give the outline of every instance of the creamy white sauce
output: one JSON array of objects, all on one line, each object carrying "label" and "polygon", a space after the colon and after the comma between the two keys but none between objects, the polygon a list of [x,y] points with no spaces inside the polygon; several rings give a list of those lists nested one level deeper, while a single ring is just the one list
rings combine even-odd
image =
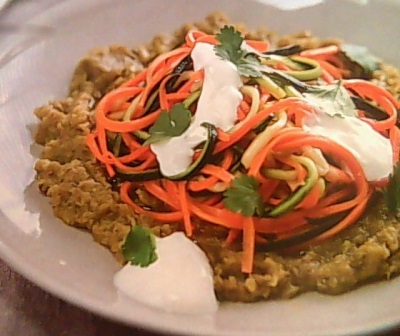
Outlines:
[{"label": "creamy white sauce", "polygon": [[226,131],[233,127],[237,119],[237,109],[243,97],[239,90],[243,84],[239,74],[235,65],[229,61],[223,60],[215,54],[213,45],[205,43],[197,43],[193,49],[191,55],[194,65],[194,71],[204,69],[204,81],[196,112],[190,126],[182,135],[151,145],[151,149],[156,155],[162,173],[166,176],[172,176],[180,173],[184,171],[190,166],[194,152],[194,148],[208,138],[205,128],[200,125],[204,122],[208,122],[221,129]]},{"label": "creamy white sauce", "polygon": [[307,117],[304,124],[303,128],[308,132],[326,137],[338,143],[350,151],[360,163],[368,181],[375,181],[386,177],[392,172],[393,166],[393,154],[391,144],[389,140],[377,132],[368,124],[355,117],[341,116],[343,117],[332,117],[321,111],[315,115]]},{"label": "creamy white sauce", "polygon": [[120,292],[143,304],[170,312],[193,314],[207,314],[214,313],[218,308],[218,303],[215,296],[213,285],[212,269],[203,251],[183,234],[179,232],[157,240],[157,247],[158,261],[145,268],[127,264],[114,276],[114,283]]}]

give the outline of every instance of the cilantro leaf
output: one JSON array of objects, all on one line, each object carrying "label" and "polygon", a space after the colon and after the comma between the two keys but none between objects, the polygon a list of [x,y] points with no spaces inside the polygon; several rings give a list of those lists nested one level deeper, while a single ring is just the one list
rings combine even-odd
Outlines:
[{"label": "cilantro leaf", "polygon": [[240,32],[235,30],[233,26],[224,26],[221,30],[216,36],[216,38],[221,44],[215,46],[215,51],[217,55],[224,59],[230,60],[231,62],[236,64],[240,59],[244,57],[245,51],[240,48],[244,40]]},{"label": "cilantro leaf", "polygon": [[184,105],[180,103],[173,106],[170,112],[163,110],[154,124],[149,130],[150,136],[144,143],[144,145],[152,144],[166,139],[171,137],[175,137],[183,134],[190,125],[192,116],[190,111]]},{"label": "cilantro leaf", "polygon": [[158,259],[156,252],[156,245],[155,238],[151,231],[147,228],[135,225],[128,234],[122,246],[122,252],[125,259],[133,265],[136,265],[142,267],[147,267]]},{"label": "cilantro leaf", "polygon": [[264,207],[263,200],[261,196],[258,191],[259,187],[259,182],[254,178],[246,175],[242,175],[234,180],[232,184],[224,193],[224,199],[223,201],[226,208],[233,212],[242,214],[244,216],[252,216],[256,213],[260,216],[262,216],[264,212]]},{"label": "cilantro leaf", "polygon": [[242,50],[242,46],[244,39],[239,31],[235,30],[235,28],[231,26],[224,26],[221,30],[216,36],[216,39],[221,43],[215,46],[214,50],[216,54],[223,59],[228,60],[237,66],[239,74],[246,77],[260,77],[262,74],[260,70],[261,63],[259,59],[256,54],[250,53],[243,49]]},{"label": "cilantro leaf", "polygon": [[260,70],[260,64],[261,64],[259,60],[256,56],[249,54],[248,54],[238,62],[237,66],[239,73],[240,74],[244,76],[251,77],[260,77],[262,76],[262,72]]},{"label": "cilantro leaf", "polygon": [[357,45],[349,44],[344,44],[341,48],[342,53],[349,61],[354,63],[361,67],[362,73],[365,77],[370,78],[373,71],[378,70],[379,68],[379,59],[369,52],[369,51],[366,47]]},{"label": "cilantro leaf", "polygon": [[303,95],[310,104],[315,106],[319,108],[320,110],[333,117],[341,117],[345,116],[356,117],[356,108],[349,94],[342,84],[342,81],[338,81],[336,84],[318,87],[313,87],[313,90],[303,94]]},{"label": "cilantro leaf", "polygon": [[393,168],[393,173],[389,176],[389,180],[387,185],[383,193],[389,212],[394,215],[400,215],[400,162]]}]

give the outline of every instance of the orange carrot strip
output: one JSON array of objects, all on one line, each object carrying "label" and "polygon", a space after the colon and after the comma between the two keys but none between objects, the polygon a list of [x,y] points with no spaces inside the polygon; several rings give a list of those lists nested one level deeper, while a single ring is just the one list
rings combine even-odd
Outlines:
[{"label": "orange carrot strip", "polygon": [[230,173],[224,169],[220,167],[211,164],[207,164],[202,168],[201,173],[217,177],[220,180],[228,184],[230,184],[234,178],[233,174]]},{"label": "orange carrot strip", "polygon": [[217,144],[214,153],[218,153],[233,145],[242,139],[246,135],[255,127],[261,123],[272,114],[277,113],[290,107],[294,107],[296,106],[301,107],[310,108],[303,100],[296,98],[289,98],[284,100],[278,101],[273,105],[266,108],[262,110],[243,124],[239,129],[232,133],[229,142],[221,142]]},{"label": "orange carrot strip", "polygon": [[267,41],[251,40],[246,40],[246,44],[260,52],[264,52],[268,51],[269,47],[269,43]]},{"label": "orange carrot strip", "polygon": [[347,217],[337,225],[332,228],[316,238],[307,245],[314,245],[323,241],[330,238],[350,225],[356,222],[364,212],[369,199],[372,194],[372,189],[367,192],[367,196],[360,200],[360,201]]},{"label": "orange carrot strip", "polygon": [[341,69],[339,69],[330,63],[326,61],[322,60],[318,60],[318,62],[322,68],[330,74],[333,78],[337,80],[342,78],[342,74],[340,70]]},{"label": "orange carrot strip", "polygon": [[321,78],[327,83],[325,84],[333,84],[334,82],[334,78],[327,70],[323,68],[322,70],[322,74]]},{"label": "orange carrot strip", "polygon": [[289,157],[277,156],[276,159],[281,162],[289,166],[294,168],[297,174],[297,182],[302,183],[304,182],[307,176],[307,172],[305,168],[299,163],[298,162],[291,159]]},{"label": "orange carrot strip", "polygon": [[134,87],[140,85],[146,78],[147,73],[147,69],[145,70],[144,70],[137,75],[131,79],[122,84],[120,87]]},{"label": "orange carrot strip", "polygon": [[386,97],[398,110],[400,107],[400,102],[389,92],[376,84],[369,81],[361,80],[357,79],[348,80],[344,81],[344,86],[349,89],[351,89],[357,92],[362,95],[369,97],[378,97],[376,96]]},{"label": "orange carrot strip", "polygon": [[314,207],[318,204],[319,200],[322,195],[321,194],[320,188],[317,183],[312,189],[306,196],[296,207],[296,209],[309,209]]},{"label": "orange carrot strip", "polygon": [[204,72],[203,70],[199,70],[192,73],[188,81],[179,88],[177,92],[180,93],[191,93],[192,91],[192,87],[194,84],[199,82],[203,80],[204,78]]},{"label": "orange carrot strip", "polygon": [[236,229],[230,229],[228,233],[228,235],[225,241],[225,242],[227,245],[231,245],[233,242],[237,240],[241,232],[240,230]]},{"label": "orange carrot strip", "polygon": [[230,134],[221,130],[222,129],[217,129],[218,135],[218,139],[219,141],[226,142],[230,140]]},{"label": "orange carrot strip", "polygon": [[[267,156],[271,151],[274,146],[281,141],[284,142],[291,142],[296,140],[296,138],[301,138],[305,135],[301,129],[292,127],[294,128],[285,128],[280,131],[265,147],[256,154],[249,168],[248,175],[256,177],[261,176],[260,170],[266,160]],[[299,147],[295,148],[298,149]]]},{"label": "orange carrot strip", "polygon": [[151,194],[162,201],[166,204],[172,208],[176,210],[181,210],[181,207],[178,200],[175,197],[176,194],[172,195],[168,194],[158,183],[153,181],[148,181],[150,182],[143,183],[144,188]]},{"label": "orange carrot strip", "polygon": [[187,182],[183,181],[178,183],[178,197],[180,202],[181,208],[183,215],[183,219],[185,231],[187,236],[191,237],[193,233],[193,229],[190,216],[191,217],[189,208],[188,199],[186,193],[186,186]]},{"label": "orange carrot strip", "polygon": [[396,127],[391,128],[390,131],[390,140],[392,145],[393,151],[393,162],[394,166],[399,160],[400,148],[400,132],[399,128],[395,126]]},{"label": "orange carrot strip", "polygon": [[132,185],[130,182],[124,182],[121,186],[120,190],[121,200],[125,203],[132,207],[134,211],[138,214],[145,214],[150,216],[154,219],[158,221],[166,223],[175,222],[182,220],[183,218],[182,212],[179,211],[175,212],[157,212],[144,209],[138,205],[133,201],[129,195]]},{"label": "orange carrot strip", "polygon": [[318,203],[317,208],[325,208],[330,205],[334,204],[340,201],[349,197],[354,191],[354,186],[350,186],[335,192],[325,197]]},{"label": "orange carrot strip", "polygon": [[306,212],[302,210],[299,211],[295,211],[284,215],[278,218],[259,218],[255,217],[254,221],[256,232],[264,233],[269,234],[279,234],[292,231],[297,228],[307,223],[305,216]]},{"label": "orange carrot strip", "polygon": [[242,264],[241,271],[248,274],[252,273],[254,260],[255,240],[255,229],[253,219],[252,217],[245,217],[243,221],[243,249]]},{"label": "orange carrot strip", "polygon": [[191,212],[199,218],[207,222],[218,225],[228,228],[233,229],[243,229],[243,217],[228,210],[223,208],[222,209],[198,203],[192,200],[190,203]]},{"label": "orange carrot strip", "polygon": [[[209,189],[213,187],[219,180],[217,176],[211,176],[202,181],[197,181],[193,180],[189,182],[188,187],[192,191],[196,192]],[[232,164],[234,159],[234,155],[232,151],[231,150],[227,150],[224,154],[224,158],[221,163],[221,168],[227,171],[230,167]]]},{"label": "orange carrot strip", "polygon": [[329,164],[329,169],[327,173],[324,176],[325,180],[332,183],[339,184],[350,184],[354,182],[353,178],[348,174],[344,171],[334,166],[330,165]]}]

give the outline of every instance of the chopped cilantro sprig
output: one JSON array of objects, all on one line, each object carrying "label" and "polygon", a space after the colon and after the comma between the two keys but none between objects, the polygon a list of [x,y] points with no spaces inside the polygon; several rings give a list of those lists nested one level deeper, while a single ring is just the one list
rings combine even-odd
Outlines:
[{"label": "chopped cilantro sprig", "polygon": [[192,116],[190,110],[185,107],[182,103],[180,103],[173,106],[170,112],[165,110],[161,111],[161,112],[153,126],[149,129],[150,137],[145,141],[144,145],[148,145],[156,143],[169,138],[179,136],[185,132],[190,125]]},{"label": "chopped cilantro sprig", "polygon": [[122,252],[125,259],[133,265],[142,267],[146,267],[155,262],[158,258],[156,251],[156,243],[155,238],[150,229],[136,225],[135,225],[128,234],[122,246]]},{"label": "chopped cilantro sprig", "polygon": [[389,212],[397,217],[400,213],[400,161],[394,168],[392,173],[389,177],[388,183],[383,193],[386,203]]},{"label": "chopped cilantro sprig", "polygon": [[236,65],[237,68],[240,75],[247,77],[261,77],[262,75],[260,69],[261,63],[257,55],[249,52],[242,48],[244,39],[239,31],[235,30],[235,28],[231,26],[224,26],[221,30],[216,36],[216,39],[221,43],[214,47],[215,52],[218,56],[231,62]]},{"label": "chopped cilantro sprig", "polygon": [[246,217],[257,215],[262,216],[264,212],[264,205],[263,200],[259,192],[259,182],[254,178],[246,175],[242,175],[239,177],[235,178],[231,185],[224,193],[224,199],[223,201],[226,208],[233,212],[238,213]]}]

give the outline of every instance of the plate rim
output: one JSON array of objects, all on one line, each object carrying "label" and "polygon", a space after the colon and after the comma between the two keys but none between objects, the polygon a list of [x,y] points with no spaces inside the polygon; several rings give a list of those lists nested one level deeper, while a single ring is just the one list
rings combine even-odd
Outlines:
[{"label": "plate rim", "polygon": [[[209,336],[216,335],[220,336],[224,335],[229,336],[239,335],[243,334],[233,330],[213,333],[208,332],[204,333],[191,330],[183,330],[178,326],[171,324],[168,325],[168,330],[162,328],[166,326],[144,322],[139,319],[134,321],[126,316],[118,314],[114,314],[112,310],[108,310],[101,306],[95,305],[90,299],[86,299],[76,291],[47,277],[44,271],[36,271],[32,265],[23,258],[22,253],[19,253],[9,247],[0,236],[0,257],[15,271],[45,291],[79,308],[84,309],[108,320],[118,322],[128,326],[139,328],[144,328],[149,331],[180,335],[194,335],[194,331],[198,335],[205,335]],[[31,18],[28,23],[40,23],[42,19],[49,20],[53,20],[63,13],[63,7],[73,7],[82,5],[79,0],[74,0],[66,2],[60,2],[46,11]],[[337,336],[348,335],[358,336],[389,332],[400,325],[400,317],[397,319],[393,318],[384,325],[378,325],[374,328],[366,330],[361,327],[352,333],[345,332],[341,333],[336,333]],[[1,225],[13,224],[4,214],[0,208],[0,221]],[[86,0],[85,6],[93,6],[98,4],[99,0]],[[381,0],[382,2],[393,3],[393,0]],[[104,3],[113,1],[110,0],[101,0]],[[257,2],[259,0],[245,0]],[[144,0],[135,0],[139,2]]]}]

